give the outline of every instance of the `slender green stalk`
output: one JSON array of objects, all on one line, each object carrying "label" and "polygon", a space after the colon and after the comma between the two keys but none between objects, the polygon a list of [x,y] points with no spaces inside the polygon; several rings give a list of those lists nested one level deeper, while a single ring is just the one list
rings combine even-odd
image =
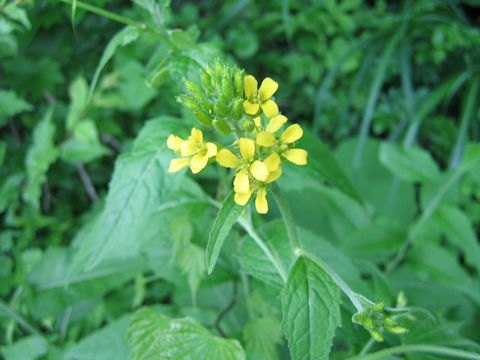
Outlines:
[{"label": "slender green stalk", "polygon": [[475,353],[441,346],[424,344],[415,344],[413,345],[403,345],[390,348],[366,355],[362,355],[349,358],[349,360],[371,360],[382,359],[387,356],[391,355],[408,353],[412,352],[416,352],[434,354],[448,356],[458,358],[474,360],[480,360],[480,354]]},{"label": "slender green stalk", "polygon": [[285,223],[292,251],[296,253],[297,249],[301,248],[300,242],[298,237],[297,230],[292,214],[285,199],[282,194],[278,184],[274,183],[271,186],[272,193],[279,208]]},{"label": "slender green stalk", "polygon": [[249,221],[244,217],[239,217],[238,222],[247,232],[253,239],[266,255],[274,266],[285,284],[287,280],[287,273],[283,266],[279,260],[279,259],[275,257],[268,247],[263,241],[259,235],[255,230],[253,226],[250,221]]},{"label": "slender green stalk", "polygon": [[[143,23],[133,20],[129,18],[89,4],[81,1],[75,1],[75,8],[80,8],[90,12],[113,20],[120,23],[137,27],[145,30],[149,32],[158,38],[162,42],[169,47],[173,52],[177,53],[178,49],[170,40],[167,35]],[[72,4],[75,0],[58,0],[67,4]]]},{"label": "slender green stalk", "polygon": [[10,309],[10,307],[1,301],[0,302],[0,312],[4,312],[7,316],[16,321],[19,325],[30,333],[33,334],[37,335],[41,335],[39,331],[38,331],[31,325],[21,316],[17,314],[17,313]]},{"label": "slender green stalk", "polygon": [[355,293],[335,271],[326,263],[324,261],[313,254],[299,248],[298,255],[303,255],[305,256],[325,271],[337,285],[346,295],[350,300],[359,313],[364,311],[364,306],[360,301],[357,293]]}]

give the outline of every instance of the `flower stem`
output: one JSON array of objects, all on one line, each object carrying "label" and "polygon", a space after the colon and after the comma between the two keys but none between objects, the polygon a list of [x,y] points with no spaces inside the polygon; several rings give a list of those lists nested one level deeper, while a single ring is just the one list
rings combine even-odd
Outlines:
[{"label": "flower stem", "polygon": [[371,360],[382,359],[387,356],[397,354],[402,354],[412,352],[417,352],[434,354],[447,356],[465,359],[476,360],[480,360],[480,354],[475,353],[457,349],[454,349],[442,346],[422,344],[414,344],[412,345],[403,345],[394,347],[387,349],[382,350],[366,355],[360,355],[348,359],[351,360]]},{"label": "flower stem", "polygon": [[296,254],[301,249],[301,245],[298,237],[297,230],[292,214],[284,197],[277,183],[273,183],[271,186],[273,196],[279,208],[285,223],[291,247],[294,254]]},{"label": "flower stem", "polygon": [[286,271],[281,263],[277,257],[275,257],[268,247],[263,241],[255,230],[251,222],[244,217],[239,217],[238,222],[247,232],[253,239],[266,255],[272,263],[276,269],[285,284],[287,280],[287,275]]},{"label": "flower stem", "polygon": [[[76,5],[77,7],[96,14],[126,25],[134,26],[147,31],[159,39],[163,43],[169,47],[173,52],[178,53],[178,48],[172,43],[168,37],[168,35],[153,28],[148,25],[117,14],[96,6],[80,1],[76,1]],[[73,0],[58,0],[67,4],[72,4]]]}]

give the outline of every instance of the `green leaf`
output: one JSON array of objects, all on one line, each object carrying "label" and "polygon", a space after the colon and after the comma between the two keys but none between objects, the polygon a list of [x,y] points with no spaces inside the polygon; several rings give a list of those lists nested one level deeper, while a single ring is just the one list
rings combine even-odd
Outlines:
[{"label": "green leaf", "polygon": [[87,82],[84,77],[79,76],[69,85],[69,96],[71,101],[69,106],[68,113],[66,121],[66,126],[67,132],[71,132],[82,118],[85,114],[85,111],[87,106],[88,86]]},{"label": "green leaf", "polygon": [[477,240],[474,230],[470,221],[466,215],[462,211],[455,207],[447,205],[442,205],[437,209],[432,218],[432,220],[440,231],[445,234],[445,235],[450,242],[461,249],[465,256],[468,263],[476,268],[480,273],[480,246]]},{"label": "green leaf", "polygon": [[204,275],[205,269],[205,253],[203,249],[193,244],[191,244],[184,248],[181,252],[179,256],[179,265],[183,273],[187,275],[189,285],[193,300],[194,304],[195,302],[196,294],[201,281]]},{"label": "green leaf", "polygon": [[13,2],[11,2],[2,9],[2,12],[7,15],[10,19],[17,21],[23,25],[26,29],[30,29],[31,28],[31,24],[28,18],[27,12],[24,9]]},{"label": "green leaf", "polygon": [[283,315],[282,328],[287,338],[293,359],[307,359],[316,360],[329,359],[329,353],[336,327],[340,325],[341,320],[340,313],[340,295],[338,287],[322,269],[302,255],[297,260],[290,273],[281,299]]},{"label": "green leaf", "polygon": [[194,320],[190,318],[176,319],[170,319],[147,308],[143,308],[135,313],[127,329],[127,338],[131,344],[132,360],[154,360],[169,359],[173,360],[202,359],[220,360],[224,359],[233,360],[245,360],[245,354],[241,346],[238,341],[230,339],[226,339],[215,336]]},{"label": "green leaf", "polygon": [[32,105],[17,95],[15,91],[11,90],[0,90],[0,122],[2,118],[8,118],[25,111],[29,111],[33,109]]},{"label": "green leaf", "polygon": [[24,199],[32,204],[37,208],[39,207],[39,202],[41,195],[41,186],[47,179],[46,174],[51,164],[56,161],[59,152],[54,143],[55,125],[52,121],[54,108],[52,105],[47,111],[42,119],[35,127],[33,134],[33,144],[29,149],[26,158],[26,167],[28,178],[28,183],[23,193]]},{"label": "green leaf", "polygon": [[274,316],[269,316],[256,319],[246,324],[243,330],[243,336],[247,353],[250,358],[258,360],[274,360],[279,359],[278,345],[281,344],[282,340],[281,324],[278,318]]},{"label": "green leaf", "polygon": [[64,356],[64,360],[129,360],[131,357],[128,345],[124,339],[125,330],[130,320],[128,316],[124,316],[119,319],[104,327],[99,330],[92,332],[86,337],[82,339],[67,351]]},{"label": "green leaf", "polygon": [[7,143],[4,141],[0,141],[0,166],[2,166],[4,162],[6,152],[7,148]]},{"label": "green leaf", "polygon": [[[61,310],[88,299],[97,298],[114,289],[121,288],[128,281],[134,278],[137,273],[146,269],[145,257],[132,258],[128,261],[116,260],[105,262],[91,271],[84,271],[67,278],[68,272],[73,256],[73,249],[69,249],[50,247],[42,256],[40,260],[27,275],[26,282],[35,290],[35,294],[28,300],[33,310],[36,318],[42,318],[54,315]],[[83,231],[80,235],[87,235]]]},{"label": "green leaf", "polygon": [[232,191],[226,198],[223,203],[221,208],[218,213],[209,235],[206,251],[206,261],[208,273],[211,274],[214,268],[224,241],[233,225],[237,220],[243,211],[244,207],[236,204],[234,200],[234,192]]},{"label": "green leaf", "polygon": [[140,36],[141,32],[139,28],[135,26],[129,25],[116,34],[110,41],[106,47],[103,53],[99,63],[96,68],[95,73],[90,86],[88,94],[87,103],[90,102],[101,72],[110,59],[112,58],[116,50],[120,46],[124,46],[136,40]]},{"label": "green leaf", "polygon": [[1,352],[5,358],[5,360],[34,360],[39,358],[47,353],[48,345],[47,341],[43,337],[35,335],[32,335],[21,339],[10,345],[6,346],[1,349]]},{"label": "green leaf", "polygon": [[149,216],[159,209],[166,199],[179,188],[184,173],[171,174],[167,172],[170,160],[174,153],[165,147],[167,138],[171,133],[180,134],[185,127],[178,119],[167,117],[162,117],[150,121],[145,125],[135,141],[132,150],[123,154],[117,159],[113,176],[110,183],[104,209],[93,231],[83,241],[78,253],[75,257],[72,273],[86,267],[90,269],[105,259],[132,257],[139,254],[142,244],[142,239],[140,235],[148,226],[153,226],[149,221]]},{"label": "green leaf", "polygon": [[387,143],[383,143],[380,148],[379,157],[381,163],[390,171],[401,179],[408,182],[434,183],[440,180],[440,172],[438,166],[432,158],[429,153],[422,149],[418,148],[404,148],[398,145]]},{"label": "green leaf", "polygon": [[302,146],[309,152],[308,160],[306,168],[313,172],[313,174],[316,178],[321,177],[348,195],[362,204],[363,201],[348,177],[338,163],[326,145],[319,141],[318,137],[308,130],[304,130],[304,135],[301,141],[301,148]]}]

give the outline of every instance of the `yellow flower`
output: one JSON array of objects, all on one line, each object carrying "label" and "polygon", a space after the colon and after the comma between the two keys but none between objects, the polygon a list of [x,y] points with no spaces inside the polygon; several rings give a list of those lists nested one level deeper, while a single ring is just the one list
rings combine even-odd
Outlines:
[{"label": "yellow flower", "polygon": [[177,172],[188,165],[194,174],[195,174],[201,171],[208,164],[208,159],[214,157],[217,153],[217,146],[210,142],[203,142],[203,135],[202,131],[192,127],[191,134],[186,141],[176,135],[170,135],[167,141],[167,147],[172,150],[182,155],[182,157],[171,160],[168,172]]},{"label": "yellow flower", "polygon": [[264,114],[270,118],[278,114],[278,106],[274,101],[270,99],[278,89],[278,83],[268,77],[263,80],[259,90],[258,87],[258,82],[253,76],[249,75],[244,78],[244,88],[247,99],[243,104],[245,112],[249,115],[256,115],[261,108]]},{"label": "yellow flower", "polygon": [[280,115],[271,119],[265,130],[258,133],[256,139],[258,145],[269,148],[272,147],[274,151],[279,153],[285,159],[299,165],[305,165],[307,162],[307,151],[300,149],[294,149],[290,148],[290,145],[300,139],[303,135],[303,131],[299,124],[295,124],[291,125],[283,132],[279,138],[276,138],[273,133],[279,130],[282,125],[286,122],[286,118]]}]

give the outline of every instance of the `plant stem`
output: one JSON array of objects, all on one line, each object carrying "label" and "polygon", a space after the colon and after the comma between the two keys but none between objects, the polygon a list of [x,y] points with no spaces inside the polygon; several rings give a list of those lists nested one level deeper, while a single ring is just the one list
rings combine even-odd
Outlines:
[{"label": "plant stem", "polygon": [[271,186],[273,196],[279,208],[285,223],[290,243],[291,248],[293,253],[296,254],[301,248],[300,242],[298,237],[297,230],[292,214],[285,199],[282,194],[278,184],[274,183]]},{"label": "plant stem", "polygon": [[358,294],[354,292],[336,272],[326,263],[321,259],[314,255],[300,248],[299,255],[304,255],[317,265],[324,270],[346,295],[350,300],[359,313],[364,311],[364,307],[358,298]]},{"label": "plant stem", "polygon": [[268,247],[263,241],[253,227],[250,221],[249,221],[244,217],[239,217],[238,222],[247,232],[253,239],[266,255],[272,263],[276,269],[285,284],[287,280],[287,275],[286,271],[281,263],[273,254]]},{"label": "plant stem", "polygon": [[40,332],[37,330],[31,325],[21,316],[12,310],[11,311],[10,307],[1,301],[0,302],[0,312],[2,312],[15,321],[23,328],[30,333],[36,335],[41,336]]},{"label": "plant stem", "polygon": [[[145,30],[152,34],[171,49],[173,52],[178,53],[178,49],[170,40],[167,35],[151,27],[146,24],[133,20],[129,18],[89,4],[81,1],[76,1],[76,6],[89,12],[97,14],[123,24],[137,27]],[[58,0],[67,4],[72,4],[73,0]]]},{"label": "plant stem", "polygon": [[414,344],[412,345],[403,345],[394,347],[387,349],[382,350],[371,354],[365,355],[356,356],[348,359],[351,360],[370,360],[381,359],[385,357],[390,355],[407,353],[412,352],[417,352],[434,354],[448,356],[465,359],[476,360],[480,360],[480,354],[475,353],[462,350],[454,349],[446,347],[434,345],[420,344]]}]

